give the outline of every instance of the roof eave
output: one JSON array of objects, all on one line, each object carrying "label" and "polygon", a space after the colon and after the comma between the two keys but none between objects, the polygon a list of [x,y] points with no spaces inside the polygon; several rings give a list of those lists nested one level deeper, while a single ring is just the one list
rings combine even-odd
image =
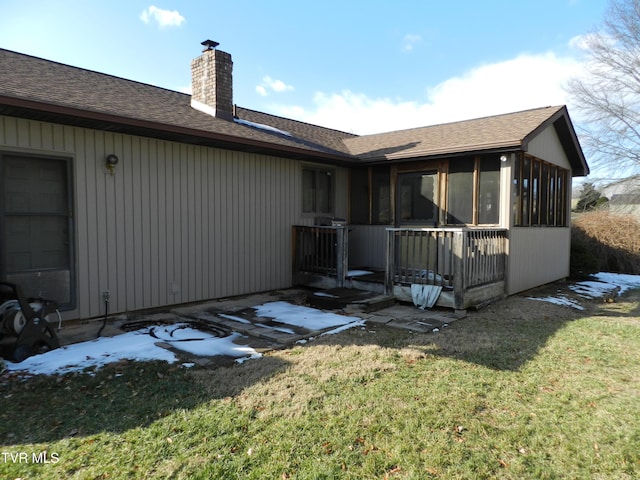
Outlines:
[{"label": "roof eave", "polygon": [[550,125],[553,125],[563,148],[571,165],[573,177],[589,175],[590,171],[583,152],[578,140],[575,130],[569,116],[566,106],[562,106],[557,112],[552,115],[522,139],[522,147],[524,151],[528,150],[528,143]]},{"label": "roof eave", "polygon": [[[184,143],[253,152],[262,152],[266,154],[274,154],[290,158],[310,160],[339,165],[347,165],[356,161],[353,157],[326,152],[322,152],[282,145],[208,131],[194,129],[168,124],[63,106],[7,96],[0,95],[0,114],[38,120],[42,120],[45,115],[54,116],[57,123],[79,126],[84,126],[101,130],[113,131],[155,138],[167,139]],[[99,124],[108,124],[121,128],[100,128]],[[3,113],[2,107],[10,107],[14,110],[10,113]]]},{"label": "roof eave", "polygon": [[373,158],[359,157],[359,163],[369,165],[388,164],[405,163],[420,160],[436,160],[446,158],[451,158],[478,155],[481,154],[498,154],[522,151],[521,143],[517,143],[510,143],[497,146],[493,145],[489,147],[477,147],[452,151],[450,150],[444,150],[437,152],[424,153],[422,154],[418,153],[410,156],[389,156]]}]

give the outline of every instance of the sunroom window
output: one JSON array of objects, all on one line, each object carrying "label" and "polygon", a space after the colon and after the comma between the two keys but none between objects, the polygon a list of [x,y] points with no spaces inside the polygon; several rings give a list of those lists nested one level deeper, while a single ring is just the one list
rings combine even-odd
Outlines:
[{"label": "sunroom window", "polygon": [[437,196],[437,171],[406,174],[399,175],[398,186],[398,211],[400,223],[415,223],[436,225],[438,221],[438,210],[436,202]]},{"label": "sunroom window", "polygon": [[567,226],[567,196],[566,185],[569,174],[568,170],[528,155],[524,155],[516,161],[514,178],[513,182],[515,190],[514,219],[514,226]]},{"label": "sunroom window", "polygon": [[475,162],[473,158],[451,160],[449,166],[448,184],[447,223],[453,225],[473,223],[473,204],[474,182],[474,174]]},{"label": "sunroom window", "polygon": [[500,176],[500,161],[498,156],[481,157],[450,160],[448,177],[447,198],[447,224],[454,225],[499,224]]},{"label": "sunroom window", "polygon": [[491,157],[483,157],[480,161],[480,166],[478,188],[478,224],[499,224],[499,218],[500,179],[500,159],[496,156]]}]

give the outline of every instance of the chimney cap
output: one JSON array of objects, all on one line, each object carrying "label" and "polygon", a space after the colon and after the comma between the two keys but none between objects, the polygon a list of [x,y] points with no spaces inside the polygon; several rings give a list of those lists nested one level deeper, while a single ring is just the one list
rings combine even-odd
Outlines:
[{"label": "chimney cap", "polygon": [[206,51],[215,49],[219,44],[220,43],[210,40],[206,40],[200,43],[205,47],[203,51]]}]

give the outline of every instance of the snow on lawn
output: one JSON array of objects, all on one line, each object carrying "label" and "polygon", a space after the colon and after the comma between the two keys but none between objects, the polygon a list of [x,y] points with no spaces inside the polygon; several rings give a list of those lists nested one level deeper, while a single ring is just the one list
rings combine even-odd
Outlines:
[{"label": "snow on lawn", "polygon": [[[594,280],[578,282],[569,286],[570,290],[577,294],[581,297],[586,299],[599,298],[618,289],[620,294],[627,290],[634,288],[640,288],[640,275],[634,275],[611,273],[602,272],[593,275]],[[527,297],[532,300],[543,301],[567,306],[581,310],[585,309],[577,302],[559,293],[559,296],[537,297]]]},{"label": "snow on lawn", "polygon": [[[112,337],[103,337],[93,340],[70,345],[38,355],[33,356],[18,364],[6,362],[6,370],[25,372],[29,374],[62,374],[98,368],[121,360],[144,361],[159,360],[174,364],[179,358],[172,351],[162,347],[161,344],[169,345],[174,349],[198,356],[208,356],[223,355],[233,357],[239,362],[252,358],[257,358],[262,356],[251,347],[234,343],[242,335],[237,332],[225,337],[218,337],[209,332],[199,330],[186,322],[172,325],[160,325],[147,327]],[[363,325],[363,321],[358,318],[324,312],[311,308],[298,306],[283,302],[273,302],[255,307],[259,316],[272,318],[276,322],[305,328],[311,330],[322,330],[333,329],[324,334],[337,333],[345,329]],[[271,327],[260,324],[263,328],[270,328],[293,334],[293,330],[282,327]],[[233,317],[234,320],[247,321],[238,317]]]},{"label": "snow on lawn", "polygon": [[232,343],[241,335],[235,334],[221,338],[194,328],[186,324],[148,327],[112,337],[105,337],[66,346],[38,355],[30,357],[20,363],[6,362],[6,370],[23,371],[32,374],[62,374],[96,368],[122,360],[145,361],[157,360],[175,363],[179,358],[171,351],[156,344],[160,342],[168,344],[177,349],[196,355],[226,355],[238,358],[243,357],[256,357],[261,356],[253,348]]},{"label": "snow on lawn", "polygon": [[636,275],[620,274],[602,272],[594,275],[595,281],[587,281],[579,282],[569,288],[573,291],[588,298],[593,298],[602,296],[618,287],[620,294],[627,290],[640,287],[640,276]]},{"label": "snow on lawn", "polygon": [[584,308],[577,302],[572,299],[562,295],[556,297],[549,296],[545,297],[527,297],[531,300],[542,301],[559,305],[567,306],[573,308],[580,310],[584,310]]},{"label": "snow on lawn", "polygon": [[101,367],[107,364],[126,359],[143,361],[148,360],[162,360],[172,363],[176,361],[175,355],[171,352],[154,344],[158,341],[145,332],[141,330],[112,337],[106,337],[62,347],[48,352],[30,357],[20,363],[5,362],[7,370],[24,371],[33,374],[61,374],[83,370],[86,368]]}]

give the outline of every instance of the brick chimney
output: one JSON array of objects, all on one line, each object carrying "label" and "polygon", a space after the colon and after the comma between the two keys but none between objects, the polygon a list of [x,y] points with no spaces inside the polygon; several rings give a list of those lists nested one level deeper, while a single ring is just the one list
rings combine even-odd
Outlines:
[{"label": "brick chimney", "polygon": [[191,107],[222,119],[233,120],[233,98],[232,71],[233,63],[230,54],[215,49],[219,44],[209,39],[201,43],[204,47],[203,54],[191,61],[192,84]]}]

